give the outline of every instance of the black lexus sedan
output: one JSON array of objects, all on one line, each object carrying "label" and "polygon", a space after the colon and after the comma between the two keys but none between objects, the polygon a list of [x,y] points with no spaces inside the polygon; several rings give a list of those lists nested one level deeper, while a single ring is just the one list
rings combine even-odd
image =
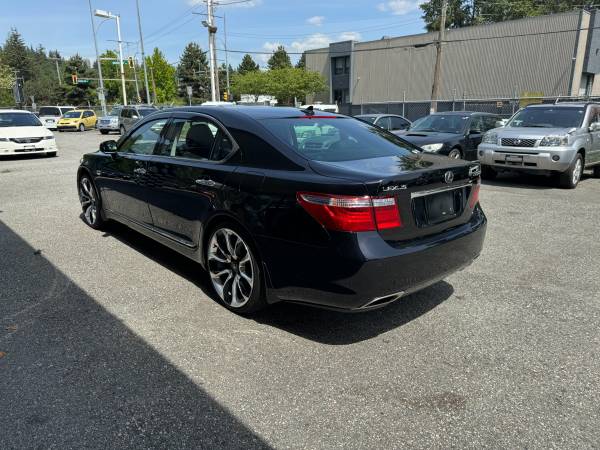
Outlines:
[{"label": "black lexus sedan", "polygon": [[226,307],[240,313],[250,313],[276,301],[291,301],[343,310],[364,310],[379,307],[438,281],[471,263],[481,252],[487,221],[478,202],[480,165],[476,162],[470,163],[427,154],[381,128],[342,115],[290,108],[256,107],[205,107],[177,108],[156,113],[142,120],[118,141],[104,141],[97,152],[84,155],[76,177],[85,222],[98,230],[110,219],[119,221],[199,263],[208,271],[215,291]]},{"label": "black lexus sedan", "polygon": [[461,112],[449,112],[435,113],[416,120],[406,133],[401,133],[402,138],[418,146],[425,152],[441,154],[457,159],[477,160],[477,147],[481,142],[484,132],[497,127],[501,117],[497,115],[487,113],[459,111]]}]

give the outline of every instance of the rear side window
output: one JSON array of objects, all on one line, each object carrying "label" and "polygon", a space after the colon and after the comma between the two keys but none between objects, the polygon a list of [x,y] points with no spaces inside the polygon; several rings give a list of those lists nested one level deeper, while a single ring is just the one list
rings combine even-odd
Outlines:
[{"label": "rear side window", "polygon": [[391,124],[391,130],[405,130],[409,128],[410,124],[407,120],[397,117],[392,116],[391,118],[390,116]]},{"label": "rear side window", "polygon": [[390,130],[391,128],[391,121],[389,116],[383,116],[385,117],[381,117],[376,123],[376,125],[386,130]]},{"label": "rear side window", "polygon": [[306,158],[318,161],[348,161],[390,156],[405,156],[419,151],[415,147],[392,134],[379,128],[354,119],[344,118],[324,118],[307,116],[306,118],[272,119],[261,120],[264,126]]}]

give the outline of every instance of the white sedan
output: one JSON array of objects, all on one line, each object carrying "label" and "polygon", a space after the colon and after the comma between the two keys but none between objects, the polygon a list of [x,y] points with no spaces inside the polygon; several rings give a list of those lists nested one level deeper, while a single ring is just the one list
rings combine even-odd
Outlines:
[{"label": "white sedan", "polygon": [[35,115],[27,111],[17,110],[0,110],[0,156],[17,155],[36,153],[43,154],[50,156],[55,156],[57,152],[57,148],[53,133],[45,127]]}]

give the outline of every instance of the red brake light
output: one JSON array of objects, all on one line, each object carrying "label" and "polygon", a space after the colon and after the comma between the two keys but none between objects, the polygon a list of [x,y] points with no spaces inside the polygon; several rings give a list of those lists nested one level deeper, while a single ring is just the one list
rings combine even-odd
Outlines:
[{"label": "red brake light", "polygon": [[471,192],[471,197],[469,203],[470,208],[472,209],[479,201],[480,183],[480,179],[477,179],[477,182],[472,185]]},{"label": "red brake light", "polygon": [[363,196],[359,197],[301,192],[297,196],[298,202],[308,213],[327,229],[350,232],[373,231],[377,229],[385,229],[402,226],[402,224],[396,202],[394,197],[377,197]]}]

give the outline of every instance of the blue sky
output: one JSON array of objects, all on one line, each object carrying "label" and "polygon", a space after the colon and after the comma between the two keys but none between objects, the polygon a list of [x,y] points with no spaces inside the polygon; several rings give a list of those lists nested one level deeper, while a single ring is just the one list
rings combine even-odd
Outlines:
[{"label": "blue sky", "polygon": [[[244,0],[214,0],[220,4],[216,9],[215,15],[227,15],[227,41],[229,50],[258,51],[270,51],[281,43],[291,52],[301,52],[306,49],[326,46],[329,42],[352,38],[362,41],[378,39],[385,35],[396,36],[423,32],[424,25],[420,17],[419,0]],[[78,53],[91,59],[94,55],[88,0],[66,0],[50,2],[40,0],[22,1],[3,2],[0,20],[0,38],[2,42],[12,27],[16,27],[30,46],[41,44],[47,49],[57,49],[66,57]],[[193,15],[192,11],[206,13],[204,0],[140,0],[146,52],[157,46],[165,53],[169,62],[176,63],[185,45],[194,40],[207,50],[207,33],[201,24],[202,16]],[[138,35],[134,0],[92,0],[93,8],[108,10],[121,16],[123,40],[138,42]],[[96,19],[100,51],[115,47],[116,31],[114,20],[100,24],[100,19]],[[229,63],[236,67],[243,55],[229,52]],[[223,23],[219,18],[218,48],[223,48]],[[263,66],[269,56],[254,54],[255,59]],[[132,43],[126,53],[133,55],[137,50],[136,43]],[[217,57],[223,61],[226,55],[221,50]]]}]

